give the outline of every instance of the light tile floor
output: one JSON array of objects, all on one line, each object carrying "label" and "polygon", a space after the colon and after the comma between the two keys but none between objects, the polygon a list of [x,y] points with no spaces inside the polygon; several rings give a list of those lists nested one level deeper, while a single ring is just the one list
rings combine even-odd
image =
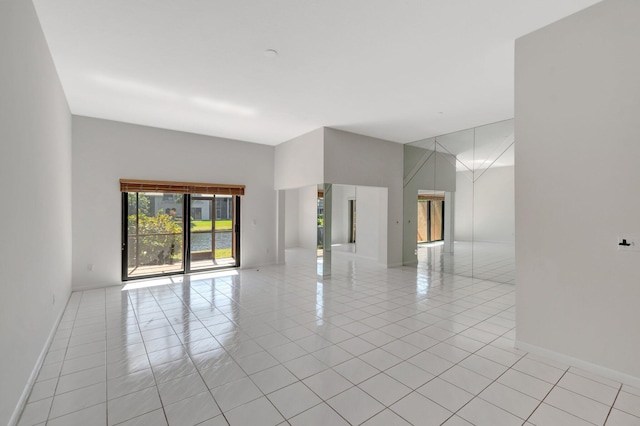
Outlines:
[{"label": "light tile floor", "polygon": [[120,287],[73,293],[19,425],[304,425],[545,425],[640,425],[640,390],[586,372],[514,349],[514,286],[412,268],[385,269],[365,261],[334,256],[332,278],[319,281],[307,257],[295,252],[288,253],[288,265],[152,281],[166,284],[124,290]]},{"label": "light tile floor", "polygon": [[443,271],[447,273],[478,278],[502,283],[515,284],[515,247],[513,243],[496,243],[455,241],[453,253],[444,252],[444,244],[440,242],[425,244],[418,244],[417,256],[418,260],[418,268],[434,271]]}]

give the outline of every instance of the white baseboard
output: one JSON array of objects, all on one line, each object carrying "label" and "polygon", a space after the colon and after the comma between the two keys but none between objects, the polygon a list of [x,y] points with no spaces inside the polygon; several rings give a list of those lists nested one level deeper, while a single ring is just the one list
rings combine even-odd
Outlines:
[{"label": "white baseboard", "polygon": [[545,357],[555,361],[581,369],[586,371],[633,387],[640,388],[640,378],[605,367],[577,358],[563,354],[547,349],[516,340],[514,346],[521,350]]},{"label": "white baseboard", "polygon": [[90,286],[73,286],[71,290],[73,292],[85,291],[90,290],[95,290],[108,288],[113,287],[119,287],[123,286],[127,284],[127,282],[117,282],[119,283],[101,284]]},{"label": "white baseboard", "polygon": [[16,426],[28,400],[28,398],[32,390],[45,359],[48,351],[52,343],[57,329],[66,310],[68,304],[71,297],[72,291],[70,291],[65,305],[54,322],[47,339],[39,356],[20,397],[12,415],[9,420],[8,426]]}]

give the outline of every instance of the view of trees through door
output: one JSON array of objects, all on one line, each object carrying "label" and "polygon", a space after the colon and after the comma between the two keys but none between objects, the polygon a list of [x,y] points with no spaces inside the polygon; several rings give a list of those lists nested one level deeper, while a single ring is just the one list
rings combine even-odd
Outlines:
[{"label": "view of trees through door", "polygon": [[137,278],[190,272],[194,271],[239,266],[239,197],[234,195],[184,194],[148,192],[123,192],[123,240],[122,247],[123,257],[122,280]]}]

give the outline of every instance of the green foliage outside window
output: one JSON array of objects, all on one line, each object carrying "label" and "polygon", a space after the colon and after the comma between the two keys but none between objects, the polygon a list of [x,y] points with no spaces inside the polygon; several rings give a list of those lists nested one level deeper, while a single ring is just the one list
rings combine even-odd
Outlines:
[{"label": "green foliage outside window", "polygon": [[[175,260],[179,260],[182,255],[182,224],[176,221],[174,217],[163,212],[159,211],[156,216],[148,216],[141,212],[138,217],[138,237],[135,237],[136,233],[136,218],[135,214],[128,217],[128,233],[131,238],[138,238],[139,252],[138,265],[151,265],[172,264]],[[137,264],[135,263],[137,252],[135,241],[131,241],[134,243],[129,245],[129,265]]]}]

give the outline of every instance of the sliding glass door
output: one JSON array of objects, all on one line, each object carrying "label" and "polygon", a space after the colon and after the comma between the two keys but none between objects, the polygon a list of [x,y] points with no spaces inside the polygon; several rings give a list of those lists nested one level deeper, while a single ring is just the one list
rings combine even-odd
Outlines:
[{"label": "sliding glass door", "polygon": [[239,266],[239,215],[240,197],[234,195],[183,194],[152,192],[122,192],[123,210],[122,277],[123,281],[133,279]]},{"label": "sliding glass door", "polygon": [[235,217],[234,196],[220,195],[192,195],[190,211],[192,219],[190,229],[190,270],[208,269],[213,267],[236,266],[236,235],[234,227]]}]

